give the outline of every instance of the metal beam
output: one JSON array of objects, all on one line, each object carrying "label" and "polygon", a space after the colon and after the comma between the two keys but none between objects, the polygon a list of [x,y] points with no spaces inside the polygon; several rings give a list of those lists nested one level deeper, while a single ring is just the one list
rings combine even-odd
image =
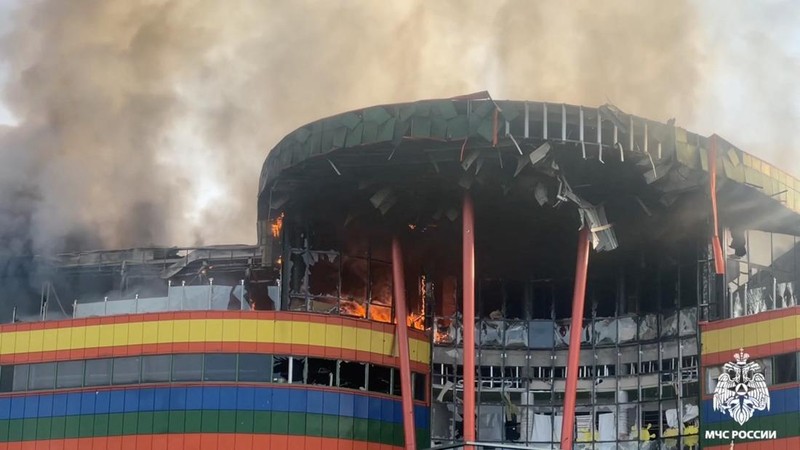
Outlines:
[{"label": "metal beam", "polygon": [[[462,217],[463,221],[462,232],[463,286],[463,325],[464,329],[463,356],[464,397],[463,420],[464,437],[466,441],[475,441],[476,437],[475,414],[476,410],[475,379],[476,372],[475,363],[475,266],[474,243],[475,236],[474,221],[474,208],[472,199],[469,193],[465,192],[463,200],[463,206]],[[467,446],[466,450],[471,450],[473,446]]]},{"label": "metal beam", "polygon": [[573,450],[576,398],[580,350],[582,328],[589,254],[589,229],[586,225],[579,231],[579,236],[572,308],[572,315],[569,344],[563,419],[561,433],[561,450]]},{"label": "metal beam", "polygon": [[400,362],[401,392],[405,450],[417,450],[413,406],[413,397],[408,340],[408,332],[406,320],[408,314],[406,305],[403,260],[402,251],[398,237],[394,236],[392,242],[393,287],[395,304],[395,322],[396,338]]}]

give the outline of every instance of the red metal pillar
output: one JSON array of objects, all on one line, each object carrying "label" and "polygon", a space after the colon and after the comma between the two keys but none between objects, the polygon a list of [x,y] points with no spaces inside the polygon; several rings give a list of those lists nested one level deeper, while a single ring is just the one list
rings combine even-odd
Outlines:
[{"label": "red metal pillar", "polygon": [[396,339],[400,361],[401,395],[405,446],[405,450],[417,450],[413,406],[413,395],[411,377],[410,360],[408,343],[407,312],[402,250],[397,235],[392,239],[392,253],[393,285],[395,305]]},{"label": "red metal pillar", "polygon": [[[475,236],[474,209],[472,199],[469,193],[465,193],[463,201],[463,234],[462,238],[463,254],[463,335],[464,339],[463,346],[463,366],[464,386],[463,427],[465,441],[476,441],[475,414],[476,410],[475,379],[476,372],[475,363],[475,266],[474,243]],[[469,450],[473,447],[465,447]]]},{"label": "red metal pillar", "polygon": [[579,360],[584,307],[589,253],[589,229],[585,226],[579,231],[579,237],[573,299],[572,304],[572,314],[569,343],[566,386],[564,401],[564,410],[561,433],[561,450],[573,450],[573,434],[575,419],[575,413]]}]

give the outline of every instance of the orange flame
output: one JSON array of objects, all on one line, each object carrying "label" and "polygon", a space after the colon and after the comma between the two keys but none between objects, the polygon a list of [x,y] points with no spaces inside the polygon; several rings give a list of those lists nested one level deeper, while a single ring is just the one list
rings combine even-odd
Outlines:
[{"label": "orange flame", "polygon": [[420,313],[410,313],[407,317],[407,326],[414,328],[418,330],[424,330],[424,315]]},{"label": "orange flame", "polygon": [[383,307],[372,305],[369,310],[369,316],[370,320],[387,323],[392,323],[393,321],[390,307]]},{"label": "orange flame", "polygon": [[362,318],[366,318],[366,307],[362,304],[355,301],[349,300],[341,300],[339,308],[340,314]]},{"label": "orange flame", "polygon": [[282,229],[284,216],[284,213],[280,213],[282,214],[275,219],[275,220],[271,225],[271,230],[273,238],[278,238],[280,235]]}]

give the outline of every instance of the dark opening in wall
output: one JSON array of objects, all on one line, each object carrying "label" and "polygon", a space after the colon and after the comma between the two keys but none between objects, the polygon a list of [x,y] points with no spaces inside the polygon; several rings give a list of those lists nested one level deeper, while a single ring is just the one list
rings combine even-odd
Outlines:
[{"label": "dark opening in wall", "polygon": [[389,367],[370,364],[369,367],[369,383],[368,390],[374,392],[389,394],[391,386],[391,371]]},{"label": "dark opening in wall", "polygon": [[798,353],[791,353],[789,354],[785,354],[774,357],[774,379],[775,384],[786,383],[790,383],[798,381]]},{"label": "dark opening in wall", "polygon": [[426,378],[424,374],[416,373],[412,373],[413,390],[414,400],[424,401],[426,397],[426,389],[427,391],[426,382]]},{"label": "dark opening in wall", "polygon": [[281,356],[275,356],[274,358],[272,372],[272,381],[278,383],[287,383],[289,379],[289,357]]},{"label": "dark opening in wall", "polygon": [[326,359],[308,358],[308,376],[307,383],[314,385],[335,386],[336,382],[335,378],[336,372],[336,361]]},{"label": "dark opening in wall", "polygon": [[533,294],[531,311],[532,313],[532,319],[551,319],[554,293],[554,286],[550,283],[543,283],[533,283]]},{"label": "dark opening in wall", "polygon": [[342,387],[354,389],[366,389],[366,364],[362,363],[342,361],[340,365],[340,386]]},{"label": "dark opening in wall", "polygon": [[311,252],[306,254],[312,259],[309,263],[309,285],[308,289],[310,294],[318,296],[323,296],[338,297],[339,259],[338,255],[319,252]]},{"label": "dark opening in wall", "polygon": [[503,303],[503,294],[502,283],[498,280],[484,280],[480,282],[479,300],[478,302],[479,306],[478,317],[502,317]]},{"label": "dark opening in wall", "polygon": [[525,290],[525,283],[517,281],[504,281],[503,285],[505,293],[505,317],[509,319],[525,319],[525,305],[526,301]]},{"label": "dark opening in wall", "polygon": [[300,384],[305,383],[305,378],[306,358],[291,357],[291,362],[290,379],[292,383],[296,383]]}]

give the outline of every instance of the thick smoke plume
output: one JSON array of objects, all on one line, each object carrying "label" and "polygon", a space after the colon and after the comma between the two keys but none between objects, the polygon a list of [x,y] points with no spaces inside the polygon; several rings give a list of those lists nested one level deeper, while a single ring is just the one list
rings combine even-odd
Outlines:
[{"label": "thick smoke plume", "polygon": [[[536,2],[528,1],[448,1],[426,2],[207,0],[20,0],[13,8],[13,24],[0,49],[8,65],[4,101],[20,123],[0,135],[0,249],[14,255],[82,249],[160,244],[180,245],[255,241],[255,192],[260,166],[270,147],[295,127],[323,116],[366,105],[456,95],[487,88],[497,98],[524,98],[596,105],[610,101],[628,111],[662,120],[677,116],[679,124],[717,130],[708,104],[721,104],[713,86],[725,42],[719,31],[735,31],[736,26],[710,27],[707,10],[687,1]],[[761,64],[757,80],[743,79],[743,90],[757,83],[776,81],[765,92],[783,113],[781,125],[797,123],[797,106],[781,95],[793,85],[793,77],[776,77]],[[780,53],[754,25],[748,27],[755,40],[748,49],[763,58],[765,47],[790,68],[797,69],[797,58]],[[797,19],[798,8],[788,4]]]}]

